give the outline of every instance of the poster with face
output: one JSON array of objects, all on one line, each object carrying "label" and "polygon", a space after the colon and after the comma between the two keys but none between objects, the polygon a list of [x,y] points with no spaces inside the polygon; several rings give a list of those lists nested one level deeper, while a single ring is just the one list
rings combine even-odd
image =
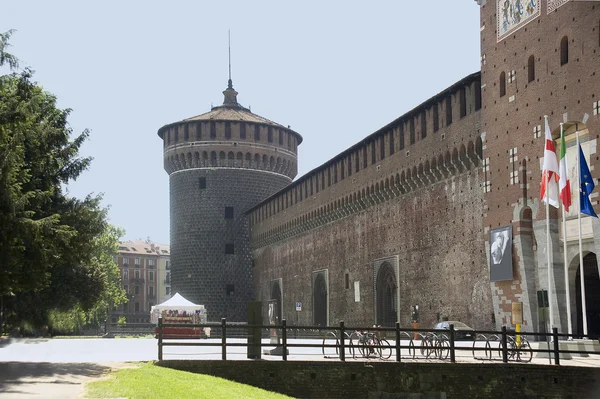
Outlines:
[{"label": "poster with face", "polygon": [[508,226],[506,227],[498,228],[491,231],[490,236],[490,282],[498,281],[513,280],[512,253],[512,226]]}]

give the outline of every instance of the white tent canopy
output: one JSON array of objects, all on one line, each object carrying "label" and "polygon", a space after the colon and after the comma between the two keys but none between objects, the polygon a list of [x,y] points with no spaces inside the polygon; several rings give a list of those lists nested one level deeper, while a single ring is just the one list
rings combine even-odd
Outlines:
[{"label": "white tent canopy", "polygon": [[164,302],[158,305],[152,306],[151,311],[151,320],[154,324],[158,322],[158,318],[163,310],[175,310],[180,312],[184,311],[192,313],[196,313],[205,314],[205,305],[198,305],[186,299],[178,293],[175,293],[171,298]]}]

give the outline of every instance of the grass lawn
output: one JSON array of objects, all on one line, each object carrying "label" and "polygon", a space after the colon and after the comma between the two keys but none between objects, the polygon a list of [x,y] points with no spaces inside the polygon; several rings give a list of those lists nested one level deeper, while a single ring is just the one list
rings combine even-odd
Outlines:
[{"label": "grass lawn", "polygon": [[291,397],[250,386],[211,376],[186,372],[157,366],[152,363],[143,363],[137,368],[128,368],[115,371],[108,379],[89,383],[86,387],[86,398],[101,398],[158,399],[184,399],[188,398],[199,399],[227,399],[231,398],[266,399],[283,399]]}]

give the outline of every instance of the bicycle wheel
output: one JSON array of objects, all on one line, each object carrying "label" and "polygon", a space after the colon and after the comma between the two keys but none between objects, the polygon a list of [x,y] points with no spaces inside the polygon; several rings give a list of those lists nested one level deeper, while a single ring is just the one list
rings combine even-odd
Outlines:
[{"label": "bicycle wheel", "polygon": [[521,344],[519,348],[518,349],[517,356],[517,360],[525,362],[531,362],[533,354],[532,348],[531,347],[528,341],[523,337],[521,337]]},{"label": "bicycle wheel", "polygon": [[390,344],[386,339],[382,339],[379,341],[379,345],[383,347],[379,349],[380,353],[380,357],[383,359],[388,359],[391,357],[392,353],[392,349]]},{"label": "bicycle wheel", "polygon": [[409,355],[410,358],[415,359],[416,353],[416,351],[414,343],[412,339],[411,339],[409,343],[408,351]]},{"label": "bicycle wheel", "polygon": [[517,360],[517,347],[515,339],[512,337],[507,337],[507,354],[508,360]]},{"label": "bicycle wheel", "polygon": [[450,348],[449,341],[446,335],[443,334],[436,340],[435,345],[435,357],[439,359],[440,360],[446,360],[448,357],[450,352]]},{"label": "bicycle wheel", "polygon": [[353,358],[357,357],[356,356],[357,347],[359,344],[362,335],[359,331],[355,331],[349,335],[349,351]]},{"label": "bicycle wheel", "polygon": [[[339,341],[335,332],[329,331],[323,338],[322,349],[322,353],[324,357],[339,355],[338,351]],[[332,345],[335,344],[335,348],[328,345]]]},{"label": "bicycle wheel", "polygon": [[[472,353],[472,357],[475,359],[480,359],[480,357],[479,350],[476,350],[477,346],[477,343],[480,342],[486,341],[486,345],[487,343],[487,338],[482,334],[477,334],[474,341],[473,340]],[[486,347],[486,358],[487,356],[487,345]]]},{"label": "bicycle wheel", "polygon": [[421,342],[421,354],[426,357],[424,358],[429,358],[433,350],[433,342],[431,337],[427,336],[424,336]]}]

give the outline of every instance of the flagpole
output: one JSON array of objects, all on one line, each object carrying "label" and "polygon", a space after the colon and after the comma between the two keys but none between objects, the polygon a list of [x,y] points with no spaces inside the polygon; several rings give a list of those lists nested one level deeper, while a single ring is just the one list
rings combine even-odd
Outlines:
[{"label": "flagpole", "polygon": [[[555,178],[547,172],[543,178],[547,180],[545,193],[546,199],[546,206],[547,248],[547,257],[548,279],[548,291],[549,313],[549,326],[552,330],[554,320],[553,315],[553,308],[551,278],[551,271],[550,248],[551,245],[550,238],[549,207],[550,207],[549,200],[550,182],[550,178]],[[546,125],[548,117],[544,116],[546,120]]]},{"label": "flagpole", "polygon": [[577,156],[578,172],[578,184],[580,193],[579,196],[578,228],[579,252],[580,263],[579,261],[580,274],[581,296],[582,312],[583,330],[584,338],[587,338],[588,331],[587,320],[587,309],[585,297],[585,281],[583,259],[582,243],[581,220],[581,168],[580,149],[579,136],[577,128],[576,129]]},{"label": "flagpole", "polygon": [[[570,300],[569,279],[568,272],[567,253],[566,214],[563,200],[562,212],[563,242],[564,268],[565,278],[566,300],[567,315],[568,327],[568,334],[572,335],[572,324],[571,315]],[[564,141],[563,123],[560,123],[561,137],[561,146],[563,145]],[[561,155],[564,150],[566,158],[566,149],[561,149]],[[570,335],[569,339],[570,341],[572,338]],[[567,184],[569,183],[567,179]]]}]

